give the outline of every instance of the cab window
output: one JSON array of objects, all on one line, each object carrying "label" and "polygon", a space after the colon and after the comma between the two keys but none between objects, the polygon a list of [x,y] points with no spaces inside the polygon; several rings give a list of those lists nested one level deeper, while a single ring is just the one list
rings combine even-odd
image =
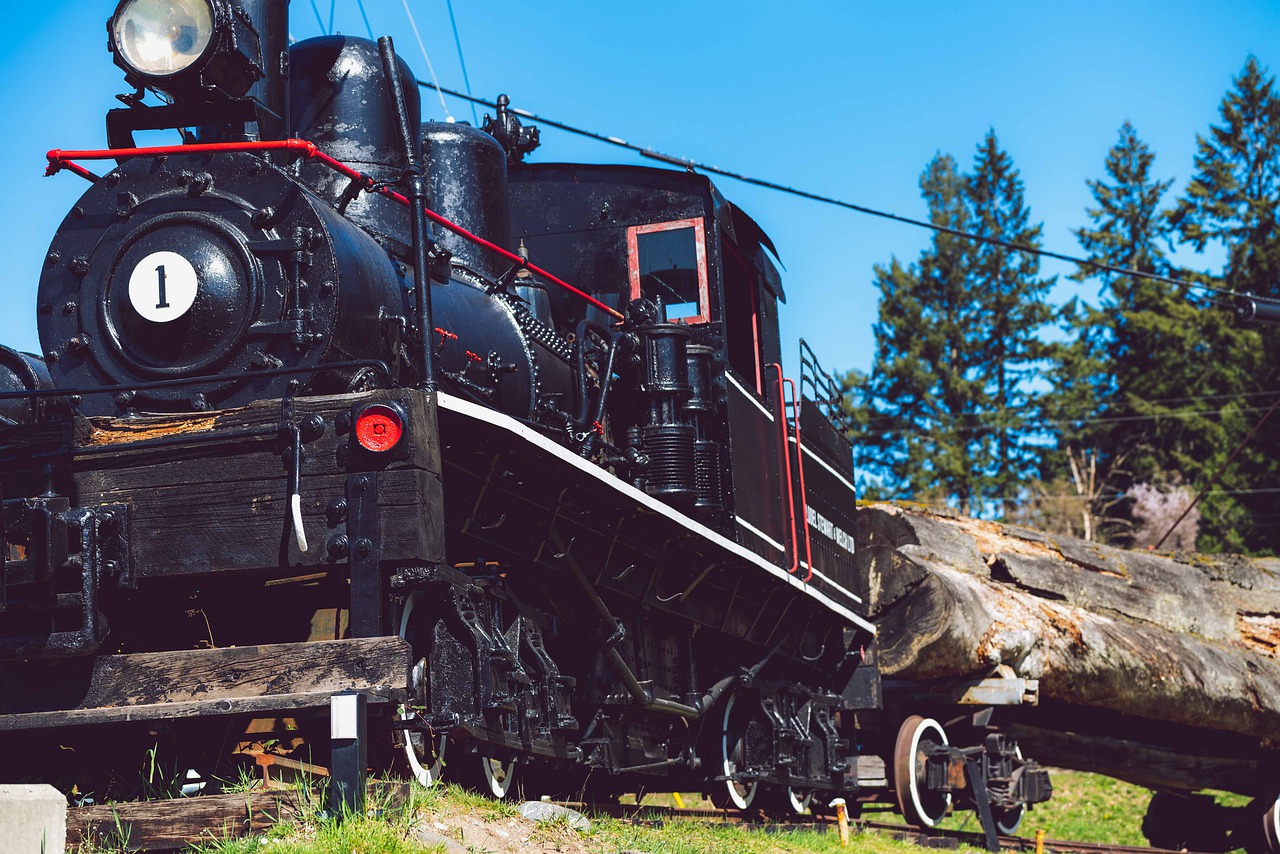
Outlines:
[{"label": "cab window", "polygon": [[631,299],[644,297],[661,303],[665,308],[665,318],[670,322],[703,323],[709,322],[708,278],[703,217],[631,227],[627,229]]}]

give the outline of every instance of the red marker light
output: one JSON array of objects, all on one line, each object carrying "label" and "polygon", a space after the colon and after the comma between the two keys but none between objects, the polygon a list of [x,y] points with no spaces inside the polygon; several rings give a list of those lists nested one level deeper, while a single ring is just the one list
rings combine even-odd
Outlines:
[{"label": "red marker light", "polygon": [[357,440],[362,447],[372,452],[384,452],[393,448],[400,440],[403,434],[403,423],[400,414],[393,408],[380,404],[373,404],[364,409],[357,418],[354,431]]}]

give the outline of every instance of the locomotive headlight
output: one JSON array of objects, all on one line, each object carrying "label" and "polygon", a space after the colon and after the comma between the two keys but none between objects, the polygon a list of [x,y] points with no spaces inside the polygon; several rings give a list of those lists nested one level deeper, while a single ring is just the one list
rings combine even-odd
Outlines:
[{"label": "locomotive headlight", "polygon": [[261,40],[247,14],[230,0],[121,0],[107,25],[110,48],[115,64],[122,68],[132,84],[165,93],[176,101],[195,100],[209,102],[242,96],[264,75]]},{"label": "locomotive headlight", "polygon": [[111,20],[111,35],[116,54],[136,74],[150,78],[168,77],[186,70],[208,50],[213,34],[213,11],[208,0],[124,0]]}]

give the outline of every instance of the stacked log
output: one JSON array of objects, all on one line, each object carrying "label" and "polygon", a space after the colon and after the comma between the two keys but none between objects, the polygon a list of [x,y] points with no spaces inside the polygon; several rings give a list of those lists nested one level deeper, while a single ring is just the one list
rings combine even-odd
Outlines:
[{"label": "stacked log", "polygon": [[870,504],[858,508],[858,542],[865,596],[879,629],[879,662],[885,677],[944,683],[997,675],[1039,681],[1040,705],[1017,716],[1019,738],[1041,761],[1108,773],[1148,785],[1188,789],[1210,786],[1252,793],[1280,781],[1280,559],[1136,552],[957,515],[916,505]]}]

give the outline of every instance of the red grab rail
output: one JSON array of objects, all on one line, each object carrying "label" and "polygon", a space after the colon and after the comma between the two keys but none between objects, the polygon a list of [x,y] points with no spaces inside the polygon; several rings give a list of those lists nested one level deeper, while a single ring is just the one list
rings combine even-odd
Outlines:
[{"label": "red grab rail", "polygon": [[[778,398],[779,402],[778,419],[784,466],[786,514],[792,549],[792,557],[788,572],[794,574],[798,569],[800,560],[799,537],[796,521],[794,488],[791,473],[790,440],[787,415],[787,403],[783,384],[791,385],[793,402],[797,401],[795,381],[784,376],[781,363],[770,363],[765,367],[776,369],[778,381]],[[801,509],[803,518],[807,575],[803,581],[809,582],[813,575],[810,534],[807,517],[807,499],[804,479],[802,446],[800,436],[799,407],[793,404],[795,436],[797,451],[797,467],[799,480]]]},{"label": "red grab rail", "polygon": [[[290,151],[318,161],[361,186],[365,191],[382,195],[408,207],[411,203],[405,196],[386,187],[376,186],[373,179],[322,152],[313,142],[297,139],[282,140],[209,143],[133,148],[86,150],[50,150],[47,154],[48,165],[45,175],[54,175],[63,168],[91,181],[97,181],[98,176],[73,161],[80,160],[130,159],[134,157],[208,153]],[[623,315],[595,298],[516,254],[485,239],[429,209],[424,209],[428,219],[468,240],[497,254],[505,259],[531,271],[620,320]]]}]

